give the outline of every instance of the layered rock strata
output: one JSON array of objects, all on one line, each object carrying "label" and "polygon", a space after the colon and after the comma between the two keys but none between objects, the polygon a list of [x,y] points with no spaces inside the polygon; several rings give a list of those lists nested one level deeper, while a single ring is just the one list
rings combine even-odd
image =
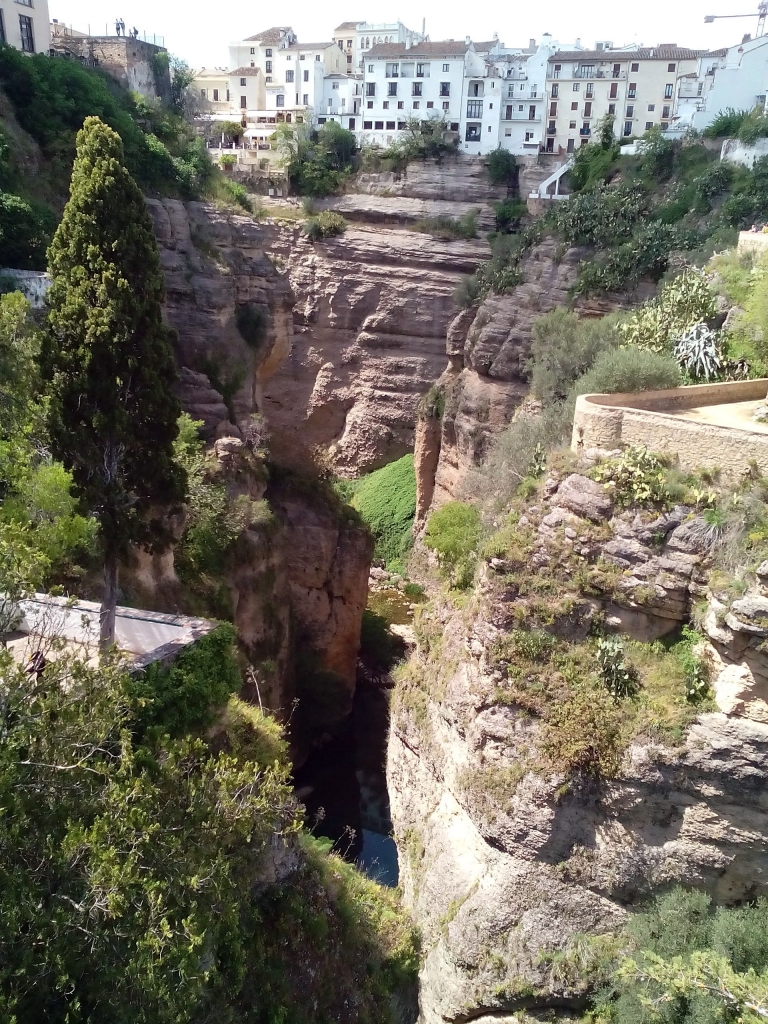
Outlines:
[{"label": "layered rock strata", "polygon": [[[578,472],[551,475],[540,500],[527,509],[517,525],[528,546],[512,564],[502,555],[488,561],[472,601],[457,609],[439,600],[417,625],[418,647],[397,690],[388,763],[391,805],[406,899],[423,931],[425,958],[421,978],[421,1024],[509,1018],[522,1009],[583,1008],[589,973],[560,969],[583,936],[615,931],[623,924],[629,906],[672,882],[698,886],[724,902],[753,898],[768,887],[768,651],[768,600],[761,586],[728,606],[707,590],[708,545],[693,510],[682,506],[658,516],[615,508],[603,487]],[[546,631],[569,642],[583,643],[595,621],[647,641],[665,635],[690,618],[693,602],[711,599],[707,620],[716,704],[699,714],[691,710],[679,735],[643,727],[625,743],[619,769],[613,777],[565,776],[547,768],[545,721],[514,697],[498,654],[515,630],[526,630],[537,614],[535,579],[524,594],[515,579],[520,571],[557,578],[557,597],[549,599]]]}]

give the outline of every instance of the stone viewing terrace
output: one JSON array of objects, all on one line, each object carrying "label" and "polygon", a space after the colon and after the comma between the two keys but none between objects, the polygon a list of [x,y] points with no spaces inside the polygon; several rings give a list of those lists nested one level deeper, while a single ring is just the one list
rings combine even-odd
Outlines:
[{"label": "stone viewing terrace", "polygon": [[756,380],[698,385],[667,390],[624,394],[579,396],[576,403],[571,448],[578,453],[592,448],[611,449],[628,445],[644,446],[650,450],[675,456],[683,470],[719,467],[724,478],[738,479],[754,462],[762,472],[768,473],[768,423],[758,422],[752,418],[757,409],[765,404],[768,378]]},{"label": "stone viewing terrace", "polygon": [[[98,659],[99,621],[100,606],[93,602],[37,594],[31,598],[21,600],[18,605],[18,616],[12,630],[4,638],[8,648],[17,662],[27,666],[38,652],[42,652],[47,660],[55,658],[57,649],[76,649],[86,661],[95,663]],[[140,670],[157,661],[170,662],[183,650],[216,628],[217,623],[210,620],[161,613],[118,606],[116,613],[115,643],[131,671]]]}]

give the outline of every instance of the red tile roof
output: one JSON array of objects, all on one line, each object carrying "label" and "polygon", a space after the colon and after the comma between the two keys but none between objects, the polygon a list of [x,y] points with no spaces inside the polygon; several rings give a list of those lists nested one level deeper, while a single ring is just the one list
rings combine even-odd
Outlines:
[{"label": "red tile roof", "polygon": [[406,43],[377,44],[365,53],[365,59],[372,58],[390,57],[407,58],[415,57],[437,58],[444,57],[463,58],[469,48],[466,43],[448,40],[443,41],[414,43],[410,48],[406,48]]}]

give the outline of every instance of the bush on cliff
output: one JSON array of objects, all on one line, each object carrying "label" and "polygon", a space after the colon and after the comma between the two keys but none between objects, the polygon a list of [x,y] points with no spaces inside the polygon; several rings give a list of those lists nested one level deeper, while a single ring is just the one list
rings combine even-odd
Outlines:
[{"label": "bush on cliff", "polygon": [[400,459],[355,481],[351,489],[351,503],[371,530],[375,539],[374,557],[385,562],[390,570],[404,572],[404,561],[412,545],[412,530],[416,506],[416,486],[413,455],[409,454]]},{"label": "bush on cliff", "polygon": [[622,393],[673,388],[680,385],[680,370],[673,356],[647,351],[631,346],[605,351],[599,356],[590,370],[576,381],[571,396],[594,393]]},{"label": "bush on cliff", "polygon": [[436,553],[442,577],[454,588],[460,590],[466,589],[472,584],[479,551],[481,535],[481,520],[479,510],[472,505],[456,501],[452,501],[433,511],[428,520],[424,538],[425,545]]},{"label": "bush on cliff", "polygon": [[616,316],[593,319],[581,319],[573,312],[560,307],[536,319],[533,325],[531,353],[527,366],[531,379],[531,391],[535,397],[547,403],[565,398],[575,381],[589,370],[602,352],[616,348],[619,343]]}]

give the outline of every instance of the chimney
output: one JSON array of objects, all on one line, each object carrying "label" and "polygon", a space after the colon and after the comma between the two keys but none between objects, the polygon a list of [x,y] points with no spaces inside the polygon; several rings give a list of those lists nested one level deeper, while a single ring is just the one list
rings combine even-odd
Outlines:
[{"label": "chimney", "polygon": [[470,45],[471,40],[469,35],[466,35],[465,38],[465,43],[466,45]]},{"label": "chimney", "polygon": [[743,44],[748,42],[751,41],[751,34],[748,33],[743,36],[742,43]]},{"label": "chimney", "polygon": [[529,41],[529,49],[534,50],[536,49],[536,42],[535,38],[530,38]]},{"label": "chimney", "polygon": [[577,37],[575,41],[575,45],[577,49],[581,49],[581,44],[580,37]]}]

